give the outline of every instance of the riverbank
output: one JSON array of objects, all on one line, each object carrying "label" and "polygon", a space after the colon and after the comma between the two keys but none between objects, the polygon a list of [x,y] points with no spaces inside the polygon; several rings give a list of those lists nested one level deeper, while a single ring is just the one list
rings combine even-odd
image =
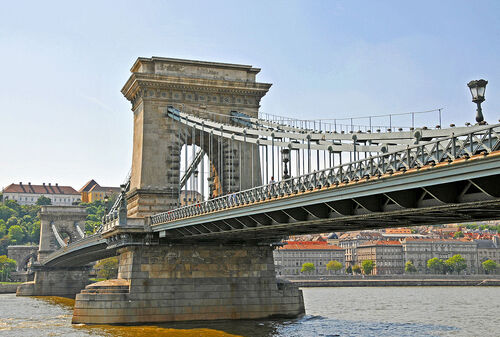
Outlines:
[{"label": "riverbank", "polygon": [[22,283],[0,283],[0,294],[15,293],[16,293],[17,287]]},{"label": "riverbank", "polygon": [[332,280],[289,280],[293,283],[300,287],[375,287],[392,286],[390,287],[399,286],[403,287],[416,286],[500,286],[500,279],[452,279],[448,278],[442,279],[438,279],[434,278],[430,279],[415,279],[346,279],[338,280],[340,279]]}]

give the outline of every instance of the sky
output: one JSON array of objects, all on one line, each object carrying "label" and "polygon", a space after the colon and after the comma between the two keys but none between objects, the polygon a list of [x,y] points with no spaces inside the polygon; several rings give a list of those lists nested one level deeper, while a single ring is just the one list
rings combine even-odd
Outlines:
[{"label": "sky", "polygon": [[[11,1],[2,3],[0,14],[0,62],[3,66],[0,84],[0,188],[18,182],[37,184],[48,182],[72,186],[78,190],[87,180],[94,179],[105,187],[121,184],[131,166],[132,146],[132,115],[130,103],[119,92],[130,75],[130,69],[137,57],[157,56],[245,64],[263,69],[256,80],[274,84],[261,102],[261,112],[305,119],[339,118],[421,111],[442,108],[443,125],[474,123],[475,107],[466,84],[471,80],[482,78],[489,80],[483,110],[487,122],[494,123],[500,118],[500,20],[500,1],[311,1],[147,1]],[[421,114],[416,124],[434,126],[437,122],[436,113]]]}]

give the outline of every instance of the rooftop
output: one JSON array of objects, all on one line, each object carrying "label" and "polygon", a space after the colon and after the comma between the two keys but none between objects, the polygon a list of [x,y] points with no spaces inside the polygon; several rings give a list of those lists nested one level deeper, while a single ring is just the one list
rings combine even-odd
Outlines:
[{"label": "rooftop", "polygon": [[358,248],[362,247],[379,246],[400,246],[402,245],[400,241],[391,240],[383,241],[379,240],[381,241],[373,241],[359,246]]},{"label": "rooftop", "polygon": [[287,241],[285,245],[284,246],[279,248],[281,250],[344,250],[344,249],[338,246],[334,245],[329,245],[327,242],[323,241]]},{"label": "rooftop", "polygon": [[17,193],[40,194],[54,194],[75,195],[79,195],[79,192],[74,189],[73,187],[69,186],[60,186],[57,182],[54,186],[51,183],[47,184],[43,183],[42,185],[34,185],[30,183],[26,184],[21,183],[17,184],[11,184],[2,190],[5,193]]}]

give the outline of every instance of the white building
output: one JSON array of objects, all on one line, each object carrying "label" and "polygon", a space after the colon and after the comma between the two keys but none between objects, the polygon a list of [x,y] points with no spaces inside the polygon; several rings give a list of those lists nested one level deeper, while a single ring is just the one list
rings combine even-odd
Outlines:
[{"label": "white building", "polygon": [[429,272],[427,265],[427,261],[432,258],[438,258],[444,261],[457,254],[461,255],[465,259],[467,266],[466,272],[470,274],[478,272],[478,266],[477,255],[478,257],[477,243],[472,241],[447,239],[415,239],[409,238],[402,241],[404,263],[411,261],[419,273],[424,273]]},{"label": "white building", "polygon": [[4,200],[13,200],[22,205],[35,205],[39,197],[44,196],[52,200],[51,201],[52,205],[64,206],[71,205],[75,202],[80,202],[81,194],[70,186],[60,186],[56,183],[55,185],[42,183],[44,185],[32,185],[31,183],[25,184],[21,182],[18,184],[11,184],[2,190]]},{"label": "white building", "polygon": [[[326,269],[327,264],[331,261],[337,261],[341,263],[343,267],[338,273],[344,273],[345,265],[345,249],[334,245],[330,245],[324,241],[289,241],[283,246],[273,251],[276,272],[278,276],[289,277],[304,275],[313,276],[333,275],[335,273]],[[302,263],[313,263],[315,268],[313,272],[305,274],[301,273]]]}]

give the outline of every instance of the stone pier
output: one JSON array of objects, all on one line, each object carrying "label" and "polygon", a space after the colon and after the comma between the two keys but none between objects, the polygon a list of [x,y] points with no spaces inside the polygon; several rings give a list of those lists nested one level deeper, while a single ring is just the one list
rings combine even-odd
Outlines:
[{"label": "stone pier", "polygon": [[18,286],[16,294],[18,296],[56,296],[61,297],[74,298],[85,286],[89,284],[89,273],[90,267],[54,268],[39,266],[32,266],[35,272],[35,276],[34,281],[24,283]]},{"label": "stone pier", "polygon": [[79,265],[68,267],[47,266],[43,264],[50,255],[59,249],[66,247],[67,244],[83,238],[84,223],[86,219],[87,215],[85,208],[78,206],[42,206],[39,214],[41,219],[40,242],[38,253],[38,262],[31,264],[30,271],[35,273],[34,281],[24,283],[19,286],[16,294],[19,296],[56,296],[74,298],[85,286],[89,284],[89,273],[90,267]]},{"label": "stone pier", "polygon": [[106,281],[88,285],[76,298],[73,323],[100,324],[117,324],[226,319],[256,319],[272,317],[296,317],[304,313],[302,291],[290,283],[278,283],[275,276],[272,249],[269,245],[227,245],[206,244],[184,245],[171,245],[126,247],[119,250],[119,280]]}]

